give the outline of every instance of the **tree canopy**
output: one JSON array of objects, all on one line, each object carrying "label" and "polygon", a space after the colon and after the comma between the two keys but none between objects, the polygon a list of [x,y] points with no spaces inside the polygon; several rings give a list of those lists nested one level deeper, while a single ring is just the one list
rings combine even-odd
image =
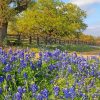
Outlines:
[{"label": "tree canopy", "polygon": [[[15,28],[15,31],[23,34],[28,35],[36,33],[41,34],[52,35],[56,35],[65,36],[65,35],[69,36],[74,35],[78,38],[79,38],[79,36],[82,32],[88,26],[84,23],[84,19],[86,16],[86,12],[82,10],[77,6],[73,4],[69,3],[64,3],[58,0],[36,0],[32,6],[26,10],[18,15],[17,17],[16,15],[16,19],[15,23],[10,23],[9,26],[9,32],[10,32],[12,31],[10,30]],[[13,24],[15,25],[10,25]],[[12,26],[13,28],[11,28]]]}]

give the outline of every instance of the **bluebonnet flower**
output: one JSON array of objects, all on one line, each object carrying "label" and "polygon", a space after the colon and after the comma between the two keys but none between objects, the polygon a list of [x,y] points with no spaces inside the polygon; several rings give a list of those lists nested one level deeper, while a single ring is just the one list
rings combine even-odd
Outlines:
[{"label": "bluebonnet flower", "polygon": [[30,57],[30,54],[26,54],[25,56],[25,60],[28,61]]},{"label": "bluebonnet flower", "polygon": [[60,55],[61,51],[58,49],[57,49],[53,52],[53,56],[59,57],[58,56]]},{"label": "bluebonnet flower", "polygon": [[54,60],[58,60],[58,56],[53,55],[52,58]]},{"label": "bluebonnet flower", "polygon": [[14,100],[22,100],[22,94],[18,92],[14,95]]},{"label": "bluebonnet flower", "polygon": [[88,100],[88,96],[85,94],[83,94],[82,97],[83,100]]},{"label": "bluebonnet flower", "polygon": [[36,98],[37,94],[36,93],[32,93],[32,98]]},{"label": "bluebonnet flower", "polygon": [[[55,67],[56,65],[59,69],[61,66],[61,62],[56,62]],[[64,64],[65,64],[65,63],[64,62]]]},{"label": "bluebonnet flower", "polygon": [[26,91],[26,90],[23,86],[23,93],[27,92]]},{"label": "bluebonnet flower", "polygon": [[49,93],[47,89],[45,89],[41,91],[40,94],[41,94],[43,98],[48,98],[48,93]]},{"label": "bluebonnet flower", "polygon": [[10,64],[6,64],[6,65],[3,70],[3,72],[10,72],[12,69]]},{"label": "bluebonnet flower", "polygon": [[49,58],[46,54],[46,52],[43,56],[43,60],[45,61]]},{"label": "bluebonnet flower", "polygon": [[41,94],[39,94],[36,96],[36,100],[43,100],[43,98]]},{"label": "bluebonnet flower", "polygon": [[93,69],[91,72],[90,70],[90,75],[93,76],[95,75],[95,71]]},{"label": "bluebonnet flower", "polygon": [[82,97],[83,95],[83,94],[81,90],[78,90],[78,95]]},{"label": "bluebonnet flower", "polygon": [[85,78],[87,78],[87,76],[82,76],[81,80],[84,81]]},{"label": "bluebonnet flower", "polygon": [[62,61],[63,59],[63,57],[61,56],[59,56],[59,61]]},{"label": "bluebonnet flower", "polygon": [[65,98],[75,98],[76,97],[76,93],[74,87],[69,88],[71,89],[63,89],[63,91]]},{"label": "bluebonnet flower", "polygon": [[64,57],[67,55],[63,52],[62,54],[61,52],[61,56]]},{"label": "bluebonnet flower", "polygon": [[42,52],[39,52],[39,57],[42,57]]},{"label": "bluebonnet flower", "polygon": [[0,82],[1,84],[4,80],[4,77],[2,76],[0,76]]},{"label": "bluebonnet flower", "polygon": [[27,66],[27,62],[26,62],[23,60],[20,61],[20,65],[23,69],[24,68]]},{"label": "bluebonnet flower", "polygon": [[57,86],[56,85],[53,89],[54,91],[54,95],[57,96],[59,95],[60,88]]},{"label": "bluebonnet flower", "polygon": [[26,80],[28,77],[27,73],[25,72],[23,75],[23,76]]},{"label": "bluebonnet flower", "polygon": [[35,64],[34,66],[33,62],[30,62],[30,66],[33,71],[35,68]]},{"label": "bluebonnet flower", "polygon": [[89,88],[93,87],[95,83],[95,79],[91,80],[90,85],[89,83]]},{"label": "bluebonnet flower", "polygon": [[56,67],[56,66],[52,64],[48,66],[48,69],[51,71],[55,69]]},{"label": "bluebonnet flower", "polygon": [[0,48],[0,53],[2,56],[3,51],[1,47]]},{"label": "bluebonnet flower", "polygon": [[84,67],[88,69],[89,68],[89,64],[87,62],[86,64],[85,62]]},{"label": "bluebonnet flower", "polygon": [[62,60],[66,61],[67,59],[67,57],[63,57],[64,58]]},{"label": "bluebonnet flower", "polygon": [[23,88],[20,86],[18,86],[18,89],[17,89],[20,94],[24,93],[23,92]]},{"label": "bluebonnet flower", "polygon": [[91,71],[92,70],[94,70],[96,66],[92,64],[90,66]]},{"label": "bluebonnet flower", "polygon": [[17,58],[13,55],[10,59],[11,62],[14,62],[16,59]]},{"label": "bluebonnet flower", "polygon": [[83,81],[79,81],[77,84],[80,86],[84,84],[84,82]]},{"label": "bluebonnet flower", "polygon": [[10,48],[8,52],[8,54],[13,54],[13,50]]},{"label": "bluebonnet flower", "polygon": [[69,90],[70,95],[71,93],[71,98],[75,98],[76,96],[75,88],[73,87],[72,86]]},{"label": "bluebonnet flower", "polygon": [[62,62],[62,67],[63,69],[66,68],[66,62]]},{"label": "bluebonnet flower", "polygon": [[98,78],[100,78],[100,71],[98,72],[97,73]]},{"label": "bluebonnet flower", "polygon": [[67,67],[69,73],[72,73],[72,70],[71,65],[68,65],[68,69]]},{"label": "bluebonnet flower", "polygon": [[53,84],[54,82],[54,80],[50,80],[50,84]]},{"label": "bluebonnet flower", "polygon": [[0,93],[1,95],[3,91],[1,87],[0,88]]},{"label": "bluebonnet flower", "polygon": [[60,78],[58,75],[58,73],[55,78],[56,80]]},{"label": "bluebonnet flower", "polygon": [[7,81],[11,80],[12,78],[10,74],[8,74],[6,80],[7,78]]},{"label": "bluebonnet flower", "polygon": [[39,68],[42,67],[42,60],[40,58],[37,62],[37,65]]},{"label": "bluebonnet flower", "polygon": [[69,63],[73,63],[73,58],[71,57],[69,57],[68,60]]},{"label": "bluebonnet flower", "polygon": [[76,52],[72,54],[72,57],[75,58],[77,57],[77,53]]},{"label": "bluebonnet flower", "polygon": [[46,57],[44,61],[47,63],[50,61],[50,57],[47,57],[47,59]]},{"label": "bluebonnet flower", "polygon": [[78,65],[78,69],[80,72],[84,70],[83,69],[81,65],[79,63]]},{"label": "bluebonnet flower", "polygon": [[35,53],[34,52],[30,52],[32,53],[30,54],[31,58],[35,56]]},{"label": "bluebonnet flower", "polygon": [[18,73],[20,73],[21,72],[21,68],[18,68]]},{"label": "bluebonnet flower", "polygon": [[97,60],[97,57],[95,56],[91,56],[92,61],[93,60]]},{"label": "bluebonnet flower", "polygon": [[52,53],[51,52],[47,52],[48,56],[51,57],[52,57]]},{"label": "bluebonnet flower", "polygon": [[84,70],[84,73],[88,76],[90,73],[88,69]]},{"label": "bluebonnet flower", "polygon": [[25,59],[24,58],[24,51],[20,51],[19,54],[19,58]]},{"label": "bluebonnet flower", "polygon": [[71,98],[71,94],[70,94],[68,89],[63,89],[63,92],[66,99],[69,98]]},{"label": "bluebonnet flower", "polygon": [[38,89],[38,88],[36,84],[32,84],[30,87],[31,90],[34,94]]},{"label": "bluebonnet flower", "polygon": [[0,59],[3,64],[7,64],[7,59],[4,57],[3,57]]},{"label": "bluebonnet flower", "polygon": [[[97,93],[92,94],[92,99],[95,100],[97,99],[97,97],[100,97],[100,93],[99,92],[95,92]],[[98,100],[99,100],[100,99],[98,99]]]}]

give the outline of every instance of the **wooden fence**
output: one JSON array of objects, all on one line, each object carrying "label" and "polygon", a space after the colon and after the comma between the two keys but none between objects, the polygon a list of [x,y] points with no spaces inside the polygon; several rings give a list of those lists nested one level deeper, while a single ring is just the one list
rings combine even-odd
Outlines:
[{"label": "wooden fence", "polygon": [[80,44],[93,45],[97,45],[95,43],[91,42],[76,40],[67,40],[57,37],[43,36],[38,35],[30,36],[16,35],[7,34],[7,41],[8,45],[14,45],[18,44],[18,45],[22,44],[25,45],[23,44],[28,45],[26,44],[30,45],[35,44],[39,45],[46,44],[44,45],[53,44],[57,44],[61,45],[66,44]]}]

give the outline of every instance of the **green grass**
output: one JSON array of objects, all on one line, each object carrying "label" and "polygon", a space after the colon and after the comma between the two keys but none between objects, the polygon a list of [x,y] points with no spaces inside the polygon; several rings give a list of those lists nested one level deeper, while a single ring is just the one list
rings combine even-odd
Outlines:
[{"label": "green grass", "polygon": [[87,45],[49,45],[45,47],[47,48],[45,49],[51,50],[55,50],[57,48],[61,50],[61,51],[65,51],[65,50],[70,52],[74,51],[79,52],[87,52],[95,50],[100,50],[99,48],[95,48]]},{"label": "green grass", "polygon": [[69,52],[74,52],[72,51],[81,52],[87,52],[91,51],[100,50],[100,48],[98,47],[96,48],[88,45],[80,44],[74,44],[60,45],[56,44],[50,45],[40,44],[38,47],[38,45],[34,43],[35,44],[28,45],[30,44],[25,44],[15,45],[15,47],[24,48],[28,47],[31,48],[35,48],[39,50],[37,51],[43,51],[47,50],[51,51],[57,49],[55,48],[62,50],[60,51],[65,51],[65,50]]}]

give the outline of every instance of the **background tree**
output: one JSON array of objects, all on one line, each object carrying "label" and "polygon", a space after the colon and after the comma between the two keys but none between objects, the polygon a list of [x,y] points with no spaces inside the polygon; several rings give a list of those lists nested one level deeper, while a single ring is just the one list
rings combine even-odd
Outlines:
[{"label": "background tree", "polygon": [[1,43],[6,36],[7,32],[8,22],[12,20],[13,19],[13,15],[14,16],[26,9],[27,9],[29,3],[31,3],[31,0],[0,0],[0,41]]},{"label": "background tree", "polygon": [[42,35],[45,39],[45,41],[50,40],[50,36],[51,37],[57,36],[59,39],[59,36],[62,37],[74,38],[79,40],[80,37],[83,31],[84,30],[85,30],[87,26],[84,22],[84,18],[86,18],[86,12],[82,10],[77,6],[73,4],[69,3],[64,3],[58,0],[39,0],[35,2],[34,5],[31,6],[31,8],[29,8],[22,13],[21,12],[19,16],[16,16],[16,18],[15,23],[13,23],[9,24],[9,32],[12,32],[12,29],[16,31],[16,33],[21,33],[23,35],[27,36],[31,35],[31,36],[35,34]]},{"label": "background tree", "polygon": [[81,34],[83,30],[85,30],[87,26],[84,22],[84,18],[86,18],[86,12],[82,10],[77,6],[73,4],[69,3],[67,4],[66,4],[62,7],[62,11],[64,15],[65,20],[63,20],[67,23],[67,27],[65,26],[66,27],[65,30],[66,28],[65,33],[67,33],[67,35],[72,35],[70,36],[75,35],[77,39],[78,39]]}]

